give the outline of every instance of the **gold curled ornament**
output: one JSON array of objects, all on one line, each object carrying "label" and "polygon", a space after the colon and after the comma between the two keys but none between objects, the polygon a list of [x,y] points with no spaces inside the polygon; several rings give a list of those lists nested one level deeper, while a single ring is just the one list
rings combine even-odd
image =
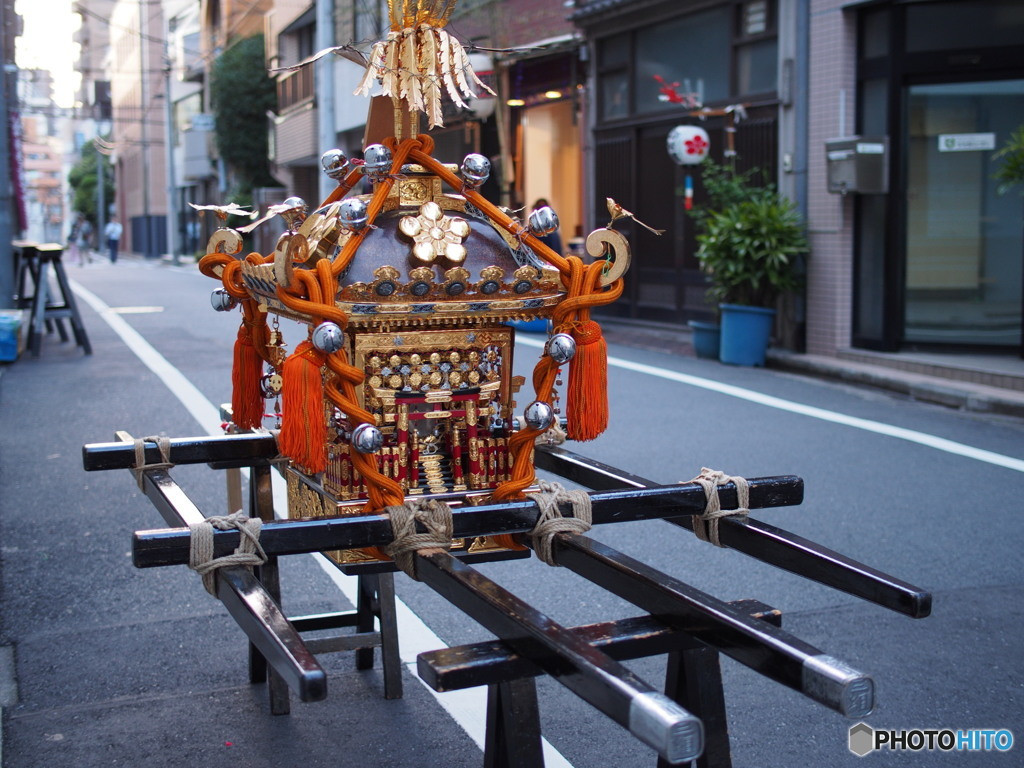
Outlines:
[{"label": "gold curled ornament", "polygon": [[628,242],[620,232],[607,228],[603,228],[591,232],[586,239],[586,252],[595,259],[606,259],[607,265],[599,279],[601,286],[608,286],[623,275],[628,269],[631,258],[631,254]]},{"label": "gold curled ornament", "polygon": [[293,277],[294,263],[305,263],[309,258],[309,245],[306,237],[298,233],[285,232],[279,239],[274,255],[273,271],[277,283],[284,288],[290,287]]},{"label": "gold curled ornament", "polygon": [[218,228],[209,239],[207,245],[207,253],[223,253],[229,255],[234,255],[240,252],[243,246],[243,239],[240,233],[233,229],[229,228]]},{"label": "gold curled ornament", "polygon": [[399,228],[402,233],[413,239],[412,255],[418,260],[425,263],[431,263],[442,256],[455,263],[461,263],[465,260],[467,253],[462,243],[470,231],[469,225],[463,218],[447,216],[436,202],[429,201],[420,207],[418,216],[408,215],[399,220]]},{"label": "gold curled ornament", "polygon": [[337,244],[342,234],[338,219],[338,212],[340,208],[340,202],[334,202],[322,212],[317,211],[309,215],[301,224],[296,231],[306,237],[311,253],[321,252],[324,256],[330,248]]}]

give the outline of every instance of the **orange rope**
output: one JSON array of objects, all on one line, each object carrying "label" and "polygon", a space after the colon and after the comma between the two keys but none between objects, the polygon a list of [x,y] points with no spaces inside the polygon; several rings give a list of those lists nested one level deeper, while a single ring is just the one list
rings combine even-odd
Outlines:
[{"label": "orange rope", "polygon": [[[264,362],[272,363],[267,347],[269,332],[266,320],[266,312],[260,310],[260,304],[248,294],[241,277],[241,261],[232,255],[217,252],[207,254],[199,261],[199,268],[202,274],[220,280],[225,290],[241,304],[242,320],[234,348],[232,374],[232,410],[234,423],[241,429],[257,428],[262,424],[263,410],[263,397],[259,387]],[[255,264],[265,263],[266,259],[258,253],[250,253],[245,259],[248,263]],[[215,271],[220,267],[220,275]]]},{"label": "orange rope", "polygon": [[362,177],[362,172],[361,167],[356,166],[334,190],[332,190],[320,205],[321,208],[345,197]]}]

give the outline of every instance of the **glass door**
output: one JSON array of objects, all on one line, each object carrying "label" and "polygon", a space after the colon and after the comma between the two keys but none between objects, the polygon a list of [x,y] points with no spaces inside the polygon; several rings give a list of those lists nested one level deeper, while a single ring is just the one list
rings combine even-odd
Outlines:
[{"label": "glass door", "polygon": [[997,163],[992,157],[1014,129],[1024,124],[1024,80],[910,86],[907,90],[906,284],[904,341],[970,345],[1021,345],[1024,244],[1024,199],[1015,190],[999,196],[993,176]]}]

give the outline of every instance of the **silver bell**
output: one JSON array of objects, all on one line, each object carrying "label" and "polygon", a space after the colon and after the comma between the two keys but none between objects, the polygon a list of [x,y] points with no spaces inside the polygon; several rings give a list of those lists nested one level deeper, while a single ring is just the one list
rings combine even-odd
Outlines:
[{"label": "silver bell", "polygon": [[554,420],[554,413],[551,405],[542,401],[535,401],[527,406],[524,413],[524,418],[528,428],[544,431],[548,429],[552,424]]},{"label": "silver bell", "polygon": [[232,310],[237,304],[237,300],[228,293],[224,288],[213,290],[211,297],[211,304],[214,310],[221,312]]},{"label": "silver bell", "polygon": [[373,182],[379,182],[384,180],[390,172],[393,161],[393,156],[391,150],[382,144],[370,144],[363,151],[364,162],[363,169],[365,176]]},{"label": "silver bell", "polygon": [[337,215],[339,223],[343,229],[354,232],[358,232],[366,227],[368,219],[368,207],[366,201],[355,197],[350,198],[346,198],[339,203]]},{"label": "silver bell", "polygon": [[356,427],[351,434],[351,444],[354,449],[363,454],[374,453],[378,452],[381,448],[383,444],[383,435],[377,427],[368,423],[364,423]]},{"label": "silver bell", "polygon": [[544,206],[533,211],[529,217],[529,229],[534,235],[539,237],[554,232],[559,226],[559,222],[557,214],[549,206]]},{"label": "silver bell", "polygon": [[294,230],[298,228],[306,218],[308,208],[306,202],[301,198],[296,196],[292,196],[285,199],[276,210],[284,218],[288,225],[288,230]]},{"label": "silver bell", "polygon": [[323,322],[314,329],[312,336],[312,343],[319,350],[327,354],[331,354],[343,348],[344,344],[344,335],[342,329],[336,324],[332,322]]},{"label": "silver bell", "polygon": [[576,343],[570,334],[562,333],[557,333],[548,339],[545,345],[545,353],[555,362],[560,365],[567,363],[575,356],[576,350]]},{"label": "silver bell", "polygon": [[461,166],[460,171],[465,183],[468,188],[476,189],[488,180],[491,170],[491,164],[488,158],[479,154],[469,154],[465,158]]},{"label": "silver bell", "polygon": [[324,172],[329,178],[339,182],[344,178],[346,170],[349,166],[349,162],[344,152],[340,149],[328,149],[321,157],[321,165]]}]

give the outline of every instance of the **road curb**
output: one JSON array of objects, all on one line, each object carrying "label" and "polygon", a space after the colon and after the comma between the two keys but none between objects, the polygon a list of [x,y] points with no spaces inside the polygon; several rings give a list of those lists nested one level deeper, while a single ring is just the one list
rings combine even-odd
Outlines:
[{"label": "road curb", "polygon": [[789,352],[782,350],[768,350],[767,365],[773,369],[804,374],[897,392],[918,400],[966,411],[1004,415],[1024,418],[1024,394],[1000,388],[896,370],[857,362]]}]

